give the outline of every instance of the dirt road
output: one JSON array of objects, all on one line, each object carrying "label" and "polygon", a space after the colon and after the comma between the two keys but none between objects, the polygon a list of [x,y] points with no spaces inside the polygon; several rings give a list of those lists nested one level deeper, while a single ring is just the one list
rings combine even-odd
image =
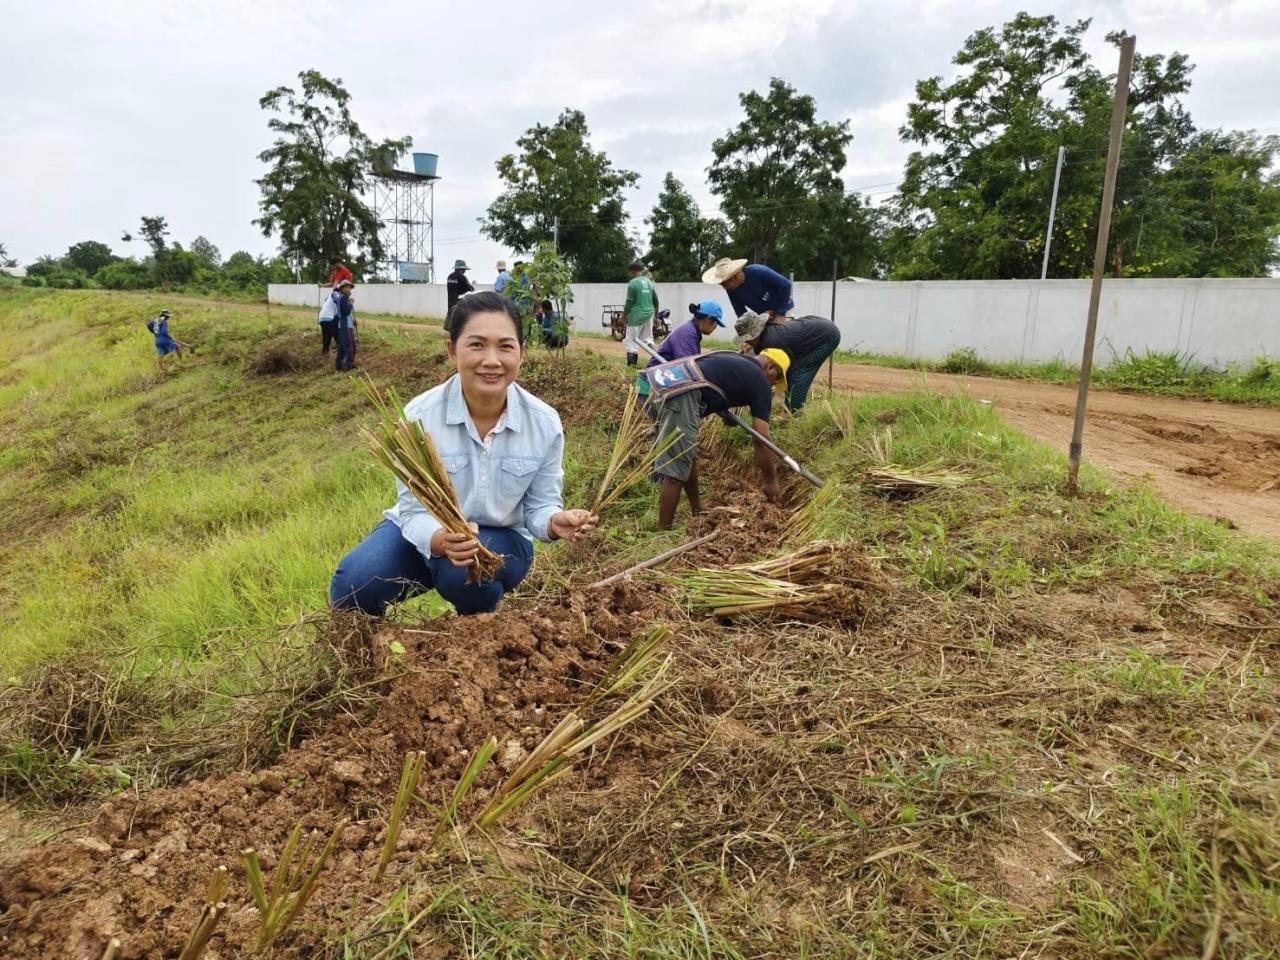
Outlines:
[{"label": "dirt road", "polygon": [[[1242,530],[1280,539],[1280,409],[1095,390],[1091,393],[1084,458],[1128,479],[1150,478],[1165,498],[1186,511],[1224,519]],[[1033,437],[1065,451],[1071,434],[1076,389],[1044,383],[916,372],[854,364],[836,364],[834,382],[838,388],[865,393],[897,392],[919,388],[966,390],[979,399],[990,399],[1010,423]],[[620,342],[580,338],[576,345],[619,358],[626,352]],[[361,322],[441,335],[437,325],[369,319]],[[289,308],[273,307],[273,311],[291,312]]]}]

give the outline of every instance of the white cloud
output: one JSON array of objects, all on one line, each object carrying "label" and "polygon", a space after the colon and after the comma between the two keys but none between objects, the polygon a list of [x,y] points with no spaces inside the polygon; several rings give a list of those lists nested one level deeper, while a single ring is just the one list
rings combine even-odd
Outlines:
[{"label": "white cloud", "polygon": [[[413,134],[416,146],[442,155],[436,200],[438,260],[467,257],[483,276],[501,250],[480,236],[476,220],[499,189],[493,164],[532,123],[550,122],[567,105],[585,110],[597,146],[643,177],[627,201],[636,231],[655,200],[665,171],[673,170],[706,208],[715,206],[704,182],[711,142],[739,121],[738,93],[782,76],[817,99],[820,117],[849,120],[854,135],[845,180],[856,189],[896,180],[909,148],[896,138],[916,79],[951,72],[950,59],[969,32],[1000,23],[1025,6],[1024,0],[873,2],[864,0],[640,0],[622,5],[553,0],[532,4],[423,4],[386,0],[353,5],[324,0],[202,0],[179,4],[150,0],[106,4],[69,0],[55,4],[6,3],[6,123],[0,129],[0,175],[8,201],[0,223],[0,242],[24,261],[91,237],[113,242],[144,213],[163,213],[183,243],[202,232],[223,249],[272,250],[251,222],[257,213],[258,154],[271,140],[256,100],[311,66],[347,82],[357,119],[376,137]],[[1186,52],[1197,65],[1188,104],[1199,126],[1249,127],[1280,133],[1274,65],[1280,56],[1280,8],[1272,2],[1190,2],[1186,0],[1098,0],[1059,4],[1059,18],[1095,17],[1088,44],[1108,71],[1115,53],[1102,40],[1108,29],[1130,28],[1144,52]]]}]

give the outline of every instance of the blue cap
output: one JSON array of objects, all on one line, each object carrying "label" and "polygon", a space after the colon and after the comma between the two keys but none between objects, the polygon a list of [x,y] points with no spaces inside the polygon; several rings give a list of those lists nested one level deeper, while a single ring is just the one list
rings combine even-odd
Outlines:
[{"label": "blue cap", "polygon": [[701,316],[710,317],[716,320],[718,326],[724,327],[723,312],[721,305],[716,300],[705,300],[696,304],[690,304],[695,316]]}]

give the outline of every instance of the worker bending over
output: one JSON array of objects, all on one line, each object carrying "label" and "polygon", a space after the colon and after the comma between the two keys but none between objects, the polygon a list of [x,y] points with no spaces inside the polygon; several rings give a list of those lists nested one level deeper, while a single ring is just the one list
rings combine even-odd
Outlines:
[{"label": "worker bending over", "polygon": [[705,272],[702,279],[704,283],[721,285],[726,291],[736,316],[741,316],[748,310],[773,317],[785,316],[793,309],[792,284],[788,278],[762,264],[750,264],[744,259],[721,259]]},{"label": "worker bending over", "polygon": [[[780,350],[764,350],[760,355],[748,357],[723,350],[653,366],[642,371],[650,387],[650,400],[656,414],[659,437],[680,435],[655,461],[654,472],[660,479],[658,510],[658,529],[670,529],[683,489],[693,514],[701,511],[696,459],[701,421],[708,415],[746,406],[750,411],[753,429],[768,439],[773,386],[781,383],[785,387],[790,358]],[[755,439],[755,459],[762,476],[764,493],[771,502],[776,502],[780,492],[773,455],[760,439]]]}]

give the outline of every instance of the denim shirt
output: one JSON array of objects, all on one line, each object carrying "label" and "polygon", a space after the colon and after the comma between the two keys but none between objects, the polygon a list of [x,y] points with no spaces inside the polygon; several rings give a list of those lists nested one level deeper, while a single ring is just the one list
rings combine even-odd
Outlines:
[{"label": "denim shirt", "polygon": [[[418,421],[433,439],[459,498],[465,518],[480,525],[509,528],[528,539],[549,540],[549,518],[562,507],[564,434],[557,411],[515,383],[507,388],[507,409],[487,450],[465,403],[457,374],[445,382],[414,398],[405,407],[406,416]],[[399,527],[403,536],[425,557],[430,557],[430,541],[441,524],[397,479],[398,502],[383,515]]]}]

